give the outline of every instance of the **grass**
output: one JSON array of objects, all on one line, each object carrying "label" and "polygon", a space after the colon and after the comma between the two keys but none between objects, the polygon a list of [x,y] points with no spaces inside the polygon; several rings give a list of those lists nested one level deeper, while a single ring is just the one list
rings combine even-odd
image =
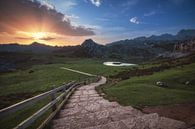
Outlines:
[{"label": "grass", "polygon": [[[84,79],[86,76],[68,71],[60,69],[60,67],[63,65],[58,64],[54,64],[52,65],[42,65],[34,66],[30,69],[24,71],[20,71],[13,73],[9,73],[1,75],[0,78],[1,85],[0,90],[0,95],[5,95],[13,93],[30,92],[45,91],[51,89],[55,84],[55,86],[59,86],[72,80]],[[28,72],[30,71],[34,71],[32,73]]]},{"label": "grass", "polygon": [[92,73],[90,74],[102,75],[106,76],[113,75],[121,71],[124,71],[128,69],[132,68],[132,66],[126,67],[115,67],[107,66],[103,65],[104,60],[94,59],[77,59],[79,60],[70,61],[64,64],[64,67],[73,68],[71,69],[79,70],[85,72]]},{"label": "grass", "polygon": [[[3,119],[0,120],[0,128],[5,129],[9,129],[13,128],[22,121],[26,119],[28,115],[29,116],[30,116],[34,113],[39,109],[44,106],[48,101],[49,103],[49,99],[48,97],[44,99],[40,101],[39,101],[33,105],[29,107],[24,108],[24,109],[11,114],[11,115],[8,116]],[[51,112],[51,110],[48,111]],[[42,116],[45,117],[45,116],[46,115]],[[36,125],[38,128],[37,124]]]},{"label": "grass", "polygon": [[55,86],[59,86],[65,83],[69,82],[73,80],[80,80],[86,78],[87,78],[87,76],[76,73],[69,71],[60,69],[60,67],[65,67],[74,69],[93,74],[100,75],[105,75],[105,76],[114,74],[118,72],[126,69],[130,67],[112,67],[104,66],[101,61],[97,61],[93,59],[67,59],[67,61],[63,64],[56,64],[40,65],[36,65],[30,68],[31,69],[21,70],[16,72],[10,73],[0,74],[0,96],[5,95],[20,93],[28,93],[41,92],[49,90]]},{"label": "grass", "polygon": [[[195,100],[195,87],[194,83],[195,79],[194,80],[195,72],[195,63],[182,67],[178,67],[163,71],[163,72],[154,73],[153,75],[137,77],[134,77],[130,79],[122,81],[118,83],[113,85],[109,84],[102,87],[101,86],[102,91],[106,93],[106,97],[111,100],[115,100],[119,102],[120,104],[125,105],[130,105],[140,107],[145,106],[171,104],[183,103],[190,102],[194,102]],[[155,83],[158,81],[163,81],[167,83],[168,84],[168,88],[164,88],[156,86]],[[188,85],[183,84],[187,81],[189,81],[194,84]]]},{"label": "grass", "polygon": [[[102,65],[103,61],[94,59],[68,58],[64,58],[59,57],[51,59],[52,64],[33,65],[30,67],[25,67],[25,69],[13,72],[0,74],[0,107],[3,108],[20,101],[33,96],[52,89],[52,88],[57,87],[65,83],[75,80],[79,81],[87,78],[88,76],[83,75],[65,70],[59,68],[61,67],[65,67],[74,69],[93,74],[108,76],[116,73],[123,70],[129,69],[131,67],[110,67]],[[11,115],[4,118],[0,120],[0,128],[9,129],[14,127],[22,121],[34,113],[44,105],[48,102],[49,98],[46,99],[35,104],[21,111],[16,112]],[[30,128],[36,128],[49,114],[52,111],[50,110],[38,119]],[[44,57],[41,56],[39,57],[33,57],[33,60],[38,60]]]}]

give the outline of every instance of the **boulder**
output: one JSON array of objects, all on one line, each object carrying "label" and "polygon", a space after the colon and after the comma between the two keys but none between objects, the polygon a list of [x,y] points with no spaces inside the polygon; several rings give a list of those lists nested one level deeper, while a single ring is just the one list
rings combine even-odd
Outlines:
[{"label": "boulder", "polygon": [[156,84],[157,86],[162,87],[168,87],[166,83],[161,81],[157,81]]},{"label": "boulder", "polygon": [[190,81],[186,81],[185,84],[186,85],[190,85]]}]

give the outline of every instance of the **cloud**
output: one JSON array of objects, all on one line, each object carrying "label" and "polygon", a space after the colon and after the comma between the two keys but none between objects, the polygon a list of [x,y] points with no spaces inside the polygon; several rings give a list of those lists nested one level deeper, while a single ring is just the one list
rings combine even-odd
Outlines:
[{"label": "cloud", "polygon": [[15,37],[15,39],[24,40],[33,40],[33,37]]},{"label": "cloud", "polygon": [[64,15],[63,20],[64,21],[71,22],[71,25],[75,27],[79,27],[80,26],[79,23],[76,23],[75,20],[81,18],[79,16],[71,14],[72,15]]},{"label": "cloud", "polygon": [[157,13],[154,11],[149,12],[144,14],[145,17],[155,15]]},{"label": "cloud", "polygon": [[72,8],[78,4],[72,0],[66,0],[61,3],[60,1],[60,5],[63,6],[63,9],[67,10]]},{"label": "cloud", "polygon": [[101,0],[90,0],[92,4],[98,7],[101,5]]},{"label": "cloud", "polygon": [[[32,37],[15,37],[15,39],[24,40],[34,40],[34,38]],[[39,40],[43,40],[48,41],[56,39],[57,38],[51,37],[42,37],[44,38],[39,38]]]},{"label": "cloud", "polygon": [[1,16],[0,25],[0,33],[7,33],[14,34],[18,32],[18,31],[29,32],[43,32],[55,33],[60,35],[73,36],[86,36],[95,35],[95,34],[92,28],[87,28],[83,26],[74,26],[72,25],[70,17],[68,17],[65,21],[64,18],[68,16],[56,11],[55,8],[50,7],[35,0],[29,1],[31,0],[1,0],[0,3],[0,18]]},{"label": "cloud", "polygon": [[134,17],[130,19],[130,22],[136,24],[140,24],[140,22],[139,22],[137,17]]},{"label": "cloud", "polygon": [[94,25],[86,24],[87,25],[83,25],[87,28],[91,28],[95,30],[100,29],[102,29],[102,27],[98,25]]},{"label": "cloud", "polygon": [[55,6],[48,2],[49,1],[43,0],[41,2],[41,4],[45,6],[49,9],[55,9]]},{"label": "cloud", "polygon": [[40,38],[40,40],[43,40],[48,41],[56,39],[57,38],[51,37],[43,37],[45,38]]}]

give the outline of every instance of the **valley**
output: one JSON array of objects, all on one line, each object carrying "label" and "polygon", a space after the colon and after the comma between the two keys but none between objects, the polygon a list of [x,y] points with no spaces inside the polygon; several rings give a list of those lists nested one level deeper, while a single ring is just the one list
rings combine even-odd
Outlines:
[{"label": "valley", "polygon": [[[90,39],[86,40],[79,46],[53,47],[38,43],[34,43],[30,45],[20,45],[16,44],[0,45],[0,108],[2,109],[21,101],[53,89],[71,81],[75,81],[80,82],[88,78],[87,76],[72,72],[61,68],[67,68],[97,75],[105,76],[108,80],[106,84],[96,88],[99,94],[110,101],[115,101],[124,106],[132,106],[145,113],[159,113],[160,115],[186,122],[190,126],[194,124],[193,118],[194,114],[192,109],[195,101],[194,80],[195,73],[194,68],[195,59],[193,39],[179,40],[180,41],[171,40],[167,41],[162,39],[157,41],[139,38],[132,40],[126,40],[113,43],[106,45],[99,45]],[[4,129],[13,127],[20,121],[24,119],[49,101],[49,98],[46,99],[37,104],[32,106],[24,111],[18,112],[13,116],[0,121],[0,123]],[[40,118],[40,122],[36,122],[31,128],[33,128],[39,124],[51,112],[49,112]],[[183,110],[189,113],[188,114],[184,113],[177,117],[178,113],[175,110],[181,111],[186,105],[190,105]],[[105,65],[105,62],[111,63],[107,61],[112,61],[119,66]],[[165,87],[160,87],[156,85],[157,82],[161,82],[167,86]],[[123,66],[121,66],[122,62],[128,62]],[[14,120],[15,115],[20,119]],[[18,117],[20,113],[25,114]],[[169,105],[169,110],[164,110],[168,107]],[[190,119],[183,119],[187,117]],[[8,122],[10,126],[7,126]]]}]

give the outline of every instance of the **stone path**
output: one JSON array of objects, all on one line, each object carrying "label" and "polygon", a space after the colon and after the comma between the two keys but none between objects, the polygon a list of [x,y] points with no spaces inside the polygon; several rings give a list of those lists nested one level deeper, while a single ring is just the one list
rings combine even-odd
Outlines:
[{"label": "stone path", "polygon": [[186,128],[184,123],[180,121],[175,120],[163,117],[159,117],[157,113],[149,114],[144,114],[138,110],[133,108],[130,106],[125,106],[127,107],[121,106],[115,102],[110,102],[102,97],[95,91],[95,87],[105,83],[106,82],[106,78],[102,77],[100,81],[98,82],[83,86],[77,89],[74,93],[70,98],[68,102],[63,108],[58,115],[52,122],[51,128],[54,129],[181,129]]}]

